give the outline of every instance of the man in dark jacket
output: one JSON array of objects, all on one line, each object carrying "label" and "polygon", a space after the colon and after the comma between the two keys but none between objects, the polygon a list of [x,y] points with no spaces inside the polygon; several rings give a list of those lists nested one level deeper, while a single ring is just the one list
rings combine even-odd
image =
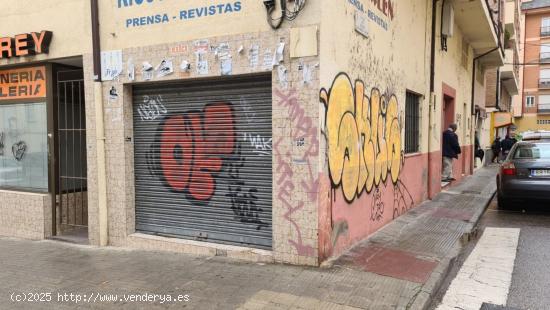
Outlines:
[{"label": "man in dark jacket", "polygon": [[505,139],[504,139],[501,144],[502,152],[503,159],[504,157],[505,159],[515,143],[517,143],[517,141],[514,137],[513,139],[509,134],[507,134]]},{"label": "man in dark jacket", "polygon": [[462,152],[459,144],[458,137],[455,133],[457,129],[457,125],[453,123],[449,125],[449,127],[443,134],[443,147],[442,151],[443,159],[443,164],[442,181],[448,182],[456,180],[452,176],[452,159],[458,159],[458,155]]}]

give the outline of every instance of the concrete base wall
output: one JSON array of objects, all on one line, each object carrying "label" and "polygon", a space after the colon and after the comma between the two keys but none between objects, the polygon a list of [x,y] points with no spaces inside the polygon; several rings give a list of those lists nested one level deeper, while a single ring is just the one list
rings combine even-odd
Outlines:
[{"label": "concrete base wall", "polygon": [[0,195],[0,232],[0,236],[4,236],[38,240],[44,239],[52,235],[52,217],[51,198],[49,194],[30,193],[0,190]]}]

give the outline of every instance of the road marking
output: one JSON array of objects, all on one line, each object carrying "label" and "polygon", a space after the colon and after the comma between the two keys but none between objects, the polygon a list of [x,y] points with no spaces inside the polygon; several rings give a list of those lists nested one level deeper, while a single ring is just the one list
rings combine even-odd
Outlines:
[{"label": "road marking", "polygon": [[512,278],[520,231],[520,229],[504,228],[495,228],[487,227],[474,249],[464,263],[456,277],[452,282],[437,310],[448,310],[465,309],[479,310],[483,302],[499,305],[505,305],[506,303]]}]

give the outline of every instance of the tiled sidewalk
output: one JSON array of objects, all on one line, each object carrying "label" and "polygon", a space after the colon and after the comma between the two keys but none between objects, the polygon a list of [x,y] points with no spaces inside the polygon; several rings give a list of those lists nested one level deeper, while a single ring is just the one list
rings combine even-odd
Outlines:
[{"label": "tiled sidewalk", "polygon": [[[397,219],[341,257],[329,262],[323,268],[316,268],[242,262],[220,257],[207,258],[181,254],[135,251],[111,248],[97,248],[50,241],[37,242],[0,238],[0,309],[246,309],[422,309],[427,305],[460,249],[463,236],[471,232],[495,191],[494,178],[496,168],[484,168],[451,189],[438,195],[433,201],[426,202]],[[163,296],[189,295],[189,302],[129,301],[127,293],[143,296],[148,293]],[[33,302],[12,302],[17,293],[51,293],[51,301]],[[57,294],[75,293],[87,301],[60,301]],[[117,295],[116,301],[98,301],[97,296]],[[96,298],[90,301],[90,295]]]}]

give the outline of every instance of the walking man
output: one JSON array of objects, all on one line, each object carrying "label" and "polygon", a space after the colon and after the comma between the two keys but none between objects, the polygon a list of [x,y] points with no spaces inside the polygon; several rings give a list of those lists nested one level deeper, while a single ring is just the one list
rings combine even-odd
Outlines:
[{"label": "walking man", "polygon": [[453,159],[458,159],[458,155],[462,152],[459,144],[458,137],[455,133],[457,129],[457,125],[453,123],[449,125],[449,127],[443,134],[443,148],[442,152],[443,158],[443,166],[442,181],[447,182],[456,180],[452,176],[452,163]]},{"label": "walking man", "polygon": [[492,151],[493,155],[491,162],[494,163],[496,158],[498,164],[499,160],[499,157],[501,149],[501,144],[500,137],[497,136],[493,142],[491,146]]}]

